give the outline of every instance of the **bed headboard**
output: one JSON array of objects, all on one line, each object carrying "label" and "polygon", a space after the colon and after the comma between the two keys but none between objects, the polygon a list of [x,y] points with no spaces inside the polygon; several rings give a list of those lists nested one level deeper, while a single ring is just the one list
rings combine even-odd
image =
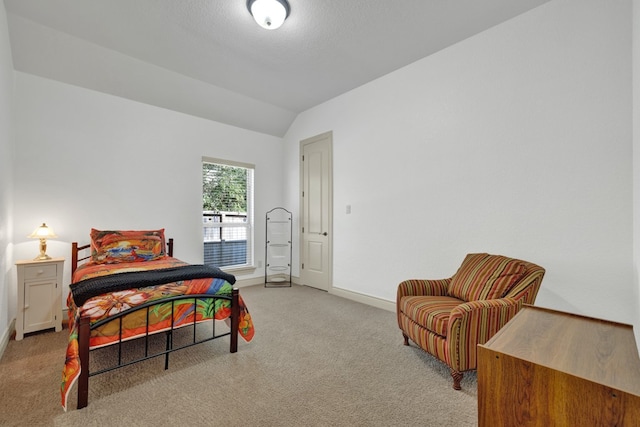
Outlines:
[{"label": "bed headboard", "polygon": [[[90,248],[90,244],[86,244],[81,246],[76,242],[72,242],[71,267],[71,273],[72,277],[77,267],[87,262],[87,260],[91,258]],[[173,238],[169,238],[167,241],[167,256],[173,256]]]}]

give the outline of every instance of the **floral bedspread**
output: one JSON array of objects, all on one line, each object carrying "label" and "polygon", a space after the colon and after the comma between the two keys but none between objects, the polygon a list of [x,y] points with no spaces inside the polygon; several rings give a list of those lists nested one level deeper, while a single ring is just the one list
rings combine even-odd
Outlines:
[{"label": "floral bedspread", "polygon": [[[97,296],[86,301],[81,307],[76,307],[70,291],[67,301],[69,321],[69,339],[62,376],[61,389],[62,406],[66,411],[69,392],[81,372],[78,343],[78,322],[81,317],[90,317],[90,324],[146,302],[178,295],[195,294],[231,294],[232,284],[220,278],[208,278],[179,281],[162,285],[130,289]],[[71,279],[73,283],[86,279],[116,273],[168,268],[187,264],[170,256],[155,261],[112,264],[96,264],[88,263],[78,268]],[[219,300],[214,303],[201,301],[194,306],[193,301],[186,301],[180,304],[176,303],[174,307],[173,322],[174,326],[212,319],[223,320],[229,318],[231,313],[230,302],[226,300]],[[169,329],[172,322],[171,315],[171,303],[157,305],[149,314],[149,331],[156,332]],[[119,341],[119,326],[108,323],[91,332],[90,348],[97,348]],[[127,316],[124,320],[123,340],[132,339],[145,335],[147,328],[146,323],[146,311],[142,310],[138,316]],[[248,343],[254,336],[253,322],[244,302],[240,296],[240,309],[239,334]]]}]

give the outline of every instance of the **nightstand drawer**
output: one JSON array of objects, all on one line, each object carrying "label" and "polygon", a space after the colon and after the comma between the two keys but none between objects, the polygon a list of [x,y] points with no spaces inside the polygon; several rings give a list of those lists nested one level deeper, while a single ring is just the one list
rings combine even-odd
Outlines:
[{"label": "nightstand drawer", "polygon": [[48,264],[50,265],[32,266],[26,266],[24,270],[25,278],[26,280],[35,279],[46,277],[55,277],[57,273],[57,264]]}]

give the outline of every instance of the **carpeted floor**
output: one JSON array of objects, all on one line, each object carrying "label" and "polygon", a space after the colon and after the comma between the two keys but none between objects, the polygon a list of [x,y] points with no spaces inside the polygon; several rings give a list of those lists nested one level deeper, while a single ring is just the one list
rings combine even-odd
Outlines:
[{"label": "carpeted floor", "polygon": [[66,348],[67,331],[32,334],[20,342],[11,340],[0,362],[0,426],[151,426],[180,425],[237,426],[477,426],[477,388],[475,372],[465,374],[461,391],[452,390],[448,368],[415,346],[405,347],[393,313],[358,303],[306,287],[294,285],[290,288],[267,288],[255,286],[240,289],[255,322],[256,336],[250,344],[240,340],[238,353],[228,353],[228,337],[171,354],[170,370],[163,370],[163,360],[158,358],[90,378],[89,406],[81,410],[75,410],[76,388],[72,390],[69,410],[65,413],[60,405],[59,386]]}]

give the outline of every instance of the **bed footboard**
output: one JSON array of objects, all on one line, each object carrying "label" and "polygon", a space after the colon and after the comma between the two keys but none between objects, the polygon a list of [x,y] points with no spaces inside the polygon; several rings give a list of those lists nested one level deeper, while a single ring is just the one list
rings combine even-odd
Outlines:
[{"label": "bed footboard", "polygon": [[[240,314],[239,293],[238,288],[233,288],[231,295],[213,295],[209,294],[183,295],[152,301],[127,310],[91,325],[88,317],[80,317],[78,325],[78,346],[81,370],[78,381],[77,409],[87,407],[88,401],[89,377],[146,360],[165,355],[165,369],[168,369],[169,353],[230,335],[230,353],[237,353],[238,337],[238,330]],[[145,356],[123,362],[121,356],[123,343],[127,340],[122,340],[122,319],[136,311],[146,311],[147,320],[149,313],[156,305],[171,302],[172,318],[175,305],[178,301],[193,300],[194,306],[198,301],[209,300],[228,300],[231,304],[230,326],[228,331],[216,333],[216,321],[211,319],[212,327],[212,334],[204,338],[196,338],[196,324],[195,315],[193,323],[176,326],[172,324],[170,329],[161,331],[151,332],[147,329],[146,334],[138,339],[145,339]],[[111,322],[119,322],[120,338],[113,346],[118,346],[118,362],[113,366],[93,372],[90,371],[90,341],[91,331]],[[174,347],[173,336],[174,331],[189,326],[193,326],[193,339],[188,343]],[[166,345],[164,350],[149,353],[148,344],[150,336],[160,333],[166,333]]]}]

